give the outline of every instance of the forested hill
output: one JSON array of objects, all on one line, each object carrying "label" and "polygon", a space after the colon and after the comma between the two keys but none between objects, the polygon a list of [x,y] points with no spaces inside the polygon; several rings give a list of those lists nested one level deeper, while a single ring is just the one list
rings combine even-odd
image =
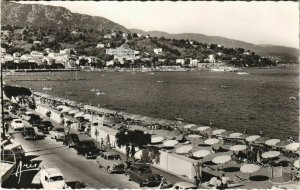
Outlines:
[{"label": "forested hill", "polygon": [[84,29],[107,30],[115,30],[127,32],[129,31],[124,27],[105,18],[97,16],[92,16],[81,14],[73,13],[69,10],[65,8],[61,7],[51,6],[47,5],[31,4],[23,4],[5,1],[1,1],[1,24],[4,25],[27,26],[32,27],[52,27],[50,26],[59,27],[75,27]]}]

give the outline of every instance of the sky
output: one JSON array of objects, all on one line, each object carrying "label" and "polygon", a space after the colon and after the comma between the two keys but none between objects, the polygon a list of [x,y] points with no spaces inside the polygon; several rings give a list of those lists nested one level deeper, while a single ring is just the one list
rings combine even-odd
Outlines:
[{"label": "sky", "polygon": [[154,30],[172,33],[199,33],[211,36],[220,36],[243,41],[256,44],[267,44],[280,45],[299,48],[299,15],[298,2],[207,2],[203,1],[193,2],[192,1],[186,2],[161,2],[157,1],[151,2],[136,2],[130,1],[121,2],[115,1],[111,2],[107,1],[102,2],[66,1],[39,2],[31,1],[22,3],[36,4],[37,3],[64,7],[73,12],[96,16],[101,16],[124,26],[129,29],[133,28],[148,31]]}]

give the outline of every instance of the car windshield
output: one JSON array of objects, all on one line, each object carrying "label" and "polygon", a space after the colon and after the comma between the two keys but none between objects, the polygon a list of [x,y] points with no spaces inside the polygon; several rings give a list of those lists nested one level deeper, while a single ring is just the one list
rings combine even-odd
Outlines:
[{"label": "car windshield", "polygon": [[63,177],[64,176],[53,176],[55,177],[50,177],[50,182],[60,181],[64,180]]},{"label": "car windshield", "polygon": [[64,129],[63,128],[59,128],[55,130],[58,132],[64,132]]},{"label": "car windshield", "polygon": [[79,141],[79,139],[77,135],[75,134],[72,135],[71,133],[70,138],[74,141]]},{"label": "car windshield", "polygon": [[22,123],[22,121],[18,120],[13,121],[16,123]]},{"label": "car windshield", "polygon": [[107,157],[109,158],[107,159],[112,160],[121,160],[121,159],[120,155],[111,155]]},{"label": "car windshield", "polygon": [[151,173],[152,172],[150,168],[151,167],[143,167],[138,169],[139,173]]}]

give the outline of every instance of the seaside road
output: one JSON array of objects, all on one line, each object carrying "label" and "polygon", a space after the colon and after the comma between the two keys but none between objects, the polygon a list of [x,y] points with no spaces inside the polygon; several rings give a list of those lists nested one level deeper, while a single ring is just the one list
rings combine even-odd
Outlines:
[{"label": "seaside road", "polygon": [[[74,150],[62,145],[62,142],[57,142],[49,136],[42,140],[38,140],[34,141],[25,140],[20,133],[15,133],[14,137],[15,136],[14,140],[16,144],[21,144],[26,152],[26,157],[30,157],[34,159],[31,160],[41,160],[40,166],[49,167],[55,167],[60,169],[64,175],[67,182],[81,182],[85,184],[87,188],[138,188],[137,184],[131,181],[127,181],[125,175],[121,174],[108,174],[104,169],[99,169],[97,164],[95,160],[93,159],[86,160],[83,156],[78,155]],[[32,184],[39,184],[40,171],[33,178]]]}]

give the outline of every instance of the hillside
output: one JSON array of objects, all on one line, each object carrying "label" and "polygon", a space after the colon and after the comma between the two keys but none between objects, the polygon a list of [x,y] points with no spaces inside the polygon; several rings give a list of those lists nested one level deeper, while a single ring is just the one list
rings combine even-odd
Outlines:
[{"label": "hillside", "polygon": [[160,38],[161,37],[172,39],[185,39],[194,40],[202,43],[213,44],[219,44],[225,47],[234,48],[242,48],[246,50],[249,50],[258,54],[262,56],[283,56],[287,59],[297,59],[299,56],[299,50],[295,48],[281,46],[267,45],[257,45],[237,40],[216,36],[209,36],[201,34],[191,33],[170,34],[165,32],[157,31],[145,31],[137,29],[130,29],[131,32],[140,34],[145,35],[149,34],[151,36]]},{"label": "hillside", "polygon": [[128,32],[128,30],[124,27],[105,18],[74,13],[65,8],[61,7],[51,6],[47,5],[29,4],[23,4],[1,1],[1,25],[8,25],[38,27],[49,27],[53,26],[58,27],[66,27],[73,28],[75,27],[84,29],[107,30],[115,30]]}]

